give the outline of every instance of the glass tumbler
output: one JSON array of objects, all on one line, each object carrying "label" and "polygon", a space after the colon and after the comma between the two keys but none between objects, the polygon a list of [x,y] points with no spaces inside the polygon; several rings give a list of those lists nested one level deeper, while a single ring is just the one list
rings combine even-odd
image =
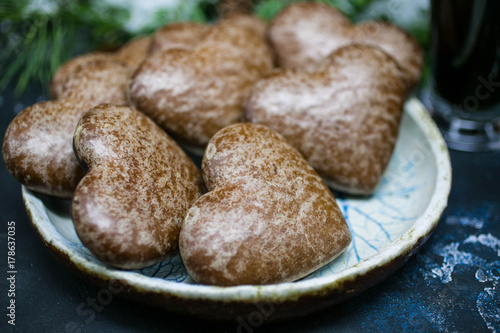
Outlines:
[{"label": "glass tumbler", "polygon": [[442,132],[449,148],[464,151],[481,151],[500,150],[500,0],[431,0],[431,64],[430,87],[424,94],[424,101]]}]

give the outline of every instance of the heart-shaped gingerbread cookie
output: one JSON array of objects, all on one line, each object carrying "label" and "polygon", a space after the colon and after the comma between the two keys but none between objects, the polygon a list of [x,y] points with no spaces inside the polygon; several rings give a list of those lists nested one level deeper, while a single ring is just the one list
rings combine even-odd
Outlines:
[{"label": "heart-shaped gingerbread cookie", "polygon": [[296,67],[312,70],[329,54],[342,47],[352,43],[365,44],[381,48],[393,57],[399,64],[404,74],[409,90],[420,80],[423,63],[423,53],[420,47],[413,37],[396,26],[387,23],[370,21],[353,26],[348,19],[338,10],[326,4],[315,2],[305,2],[288,5],[273,19],[269,29],[269,38],[277,54],[279,62],[282,67]]},{"label": "heart-shaped gingerbread cookie", "polygon": [[218,132],[210,141],[203,160],[202,172],[209,191],[194,203],[189,210],[181,229],[179,245],[182,259],[190,276],[199,283],[215,285],[266,284],[297,280],[326,264],[343,252],[350,242],[351,236],[343,216],[327,186],[300,154],[280,135],[265,126],[245,123],[230,125]]},{"label": "heart-shaped gingerbread cookie", "polygon": [[103,103],[126,104],[126,96],[125,91],[130,73],[129,68],[117,61],[104,58],[86,62],[76,67],[62,82],[60,86],[61,99],[45,102],[41,102],[29,107],[23,111],[10,123],[5,135],[3,143],[3,157],[8,171],[20,182],[30,189],[39,192],[60,197],[70,198],[84,171],[78,164],[72,148],[72,138],[78,120],[87,110],[96,105]]},{"label": "heart-shaped gingerbread cookie", "polygon": [[239,121],[242,117],[242,103],[252,85],[272,68],[272,56],[265,39],[264,28],[265,24],[256,18],[244,15],[235,15],[228,18],[222,19],[210,28],[193,50],[171,49],[151,54],[134,73],[130,86],[130,99],[137,108],[148,115],[174,137],[194,146],[204,147],[212,135],[225,126]]},{"label": "heart-shaped gingerbread cookie", "polygon": [[405,98],[405,83],[401,72],[396,62],[382,50],[365,45],[352,44],[333,52],[314,72],[308,72],[298,69],[283,69],[256,84],[246,104],[246,117],[251,122],[268,125],[288,139],[293,146],[299,150],[316,170],[333,188],[350,193],[367,195],[373,192],[389,161],[396,141]]},{"label": "heart-shaped gingerbread cookie", "polygon": [[90,171],[80,182],[75,192],[72,204],[72,215],[76,231],[83,244],[101,261],[120,268],[131,269],[146,267],[156,263],[170,256],[178,250],[179,229],[189,207],[202,193],[203,185],[201,174],[194,164],[172,139],[151,120],[145,115],[126,106],[101,105],[92,109],[81,118],[77,126],[74,137],[75,153]]}]

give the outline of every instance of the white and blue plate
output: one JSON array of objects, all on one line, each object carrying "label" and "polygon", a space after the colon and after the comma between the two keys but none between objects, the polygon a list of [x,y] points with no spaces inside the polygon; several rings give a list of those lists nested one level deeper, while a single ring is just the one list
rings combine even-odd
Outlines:
[{"label": "white and blue plate", "polygon": [[[406,103],[397,144],[388,168],[374,195],[367,197],[353,197],[335,192],[338,203],[346,218],[353,236],[351,245],[340,257],[302,280],[294,282],[260,286],[213,287],[196,284],[188,275],[179,256],[145,269],[130,271],[119,270],[101,263],[82,244],[76,234],[69,213],[69,201],[38,194],[23,187],[23,198],[34,228],[51,251],[74,271],[91,283],[119,292],[122,296],[162,307],[167,310],[226,320],[233,320],[254,312],[266,305],[265,317],[269,320],[282,319],[309,313],[346,299],[381,281],[398,268],[413,254],[417,251],[434,230],[447,203],[451,182],[451,169],[447,147],[439,131],[420,102],[415,97]],[[124,288],[116,288],[117,283]]]}]

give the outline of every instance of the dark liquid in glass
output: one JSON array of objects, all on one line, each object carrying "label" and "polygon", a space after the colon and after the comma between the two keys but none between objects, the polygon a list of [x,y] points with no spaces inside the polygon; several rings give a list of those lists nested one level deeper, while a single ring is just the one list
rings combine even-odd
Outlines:
[{"label": "dark liquid in glass", "polygon": [[500,103],[500,0],[431,0],[432,22],[432,45],[431,49],[432,65],[432,81],[434,92],[454,105],[464,105],[472,99],[474,110],[486,109]]}]

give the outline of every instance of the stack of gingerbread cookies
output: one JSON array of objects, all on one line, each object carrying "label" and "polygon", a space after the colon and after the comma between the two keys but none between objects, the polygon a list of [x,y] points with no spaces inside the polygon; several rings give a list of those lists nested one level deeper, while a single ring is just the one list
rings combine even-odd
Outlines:
[{"label": "stack of gingerbread cookies", "polygon": [[[188,22],[173,23],[163,27],[151,36],[134,40],[112,53],[97,52],[79,56],[66,63],[54,74],[50,89],[53,100],[38,103],[24,110],[10,124],[3,142],[3,156],[9,172],[30,190],[72,200],[71,212],[76,232],[84,245],[103,263],[122,269],[135,269],[152,265],[179,253],[192,279],[200,283],[218,285],[265,284],[292,281],[302,278],[338,257],[350,244],[352,234],[329,188],[356,195],[370,195],[375,191],[392,155],[406,98],[421,76],[422,51],[412,37],[400,29],[387,23],[369,22],[353,25],[339,10],[324,4],[308,2],[288,5],[269,24],[249,14],[230,11],[211,25]],[[201,171],[182,149],[203,152]]]}]

